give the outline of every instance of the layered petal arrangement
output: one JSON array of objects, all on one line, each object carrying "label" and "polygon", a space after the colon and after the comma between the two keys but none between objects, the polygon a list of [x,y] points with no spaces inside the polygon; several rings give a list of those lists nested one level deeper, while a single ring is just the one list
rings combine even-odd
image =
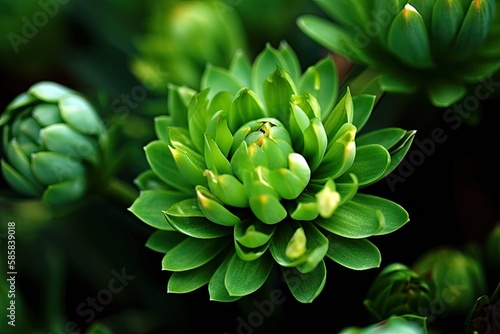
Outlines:
[{"label": "layered petal arrangement", "polygon": [[470,85],[475,85],[497,72],[500,67],[500,49],[498,41],[500,37],[500,11],[497,0],[411,0],[407,1],[393,0],[364,0],[360,1],[340,0],[317,0],[317,4],[331,20],[311,15],[305,15],[299,18],[298,24],[304,33],[333,52],[348,58],[354,62],[365,66],[379,74],[380,87],[385,91],[401,93],[413,93],[419,90],[423,90],[435,106],[442,107],[449,106],[465,96]]},{"label": "layered petal arrangement", "polygon": [[147,243],[148,248],[165,254],[162,261],[163,269],[172,272],[167,286],[170,293],[187,293],[207,285],[211,300],[226,302],[234,301],[259,289],[276,269],[282,270],[283,279],[296,299],[304,303],[312,302],[321,292],[326,282],[326,258],[355,271],[379,267],[382,255],[369,238],[394,232],[409,221],[408,213],[399,205],[387,199],[359,192],[362,188],[381,180],[397,167],[411,146],[415,132],[397,128],[387,128],[361,133],[375,105],[375,95],[351,95],[348,87],[339,88],[337,71],[331,57],[326,57],[302,72],[296,53],[283,41],[277,49],[269,45],[251,62],[244,53],[237,53],[228,69],[208,65],[203,75],[199,91],[173,84],[169,86],[168,114],[154,118],[157,138],[144,148],[149,167],[134,180],[141,192],[129,210],[145,223],[156,228]]},{"label": "layered petal arrangement", "polygon": [[2,132],[3,152],[1,162],[2,173],[7,183],[18,193],[27,197],[38,198],[49,205],[70,203],[82,197],[86,191],[89,183],[88,170],[98,165],[102,156],[99,142],[106,132],[104,125],[95,109],[81,94],[57,83],[42,81],[31,86],[27,92],[21,94],[8,105],[0,119],[0,128]]}]

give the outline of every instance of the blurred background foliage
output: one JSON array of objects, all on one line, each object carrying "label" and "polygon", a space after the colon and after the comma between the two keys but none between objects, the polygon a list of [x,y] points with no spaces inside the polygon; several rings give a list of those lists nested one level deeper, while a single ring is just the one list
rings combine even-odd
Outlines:
[{"label": "blurred background foliage", "polygon": [[[309,306],[294,301],[277,274],[274,288],[283,292],[283,303],[269,303],[270,290],[263,290],[234,304],[212,303],[203,289],[188,295],[171,295],[166,292],[167,273],[160,271],[161,256],[143,246],[152,230],[127,211],[129,204],[96,197],[81,204],[79,210],[51,210],[36,201],[18,198],[0,178],[0,292],[0,333],[195,333],[204,332],[251,333],[290,332],[300,320],[313,333],[327,327],[332,334],[347,326],[370,326],[368,314],[362,303],[371,284],[379,270],[355,272],[333,264],[328,270],[330,280],[321,296]],[[196,87],[206,62],[226,67],[235,50],[241,49],[253,57],[269,43],[276,47],[285,39],[296,52],[304,69],[329,52],[304,35],[296,25],[296,19],[303,14],[324,15],[311,0],[224,0],[204,1],[144,0],[5,0],[0,3],[1,110],[19,94],[37,82],[51,80],[79,91],[94,104],[108,127],[116,129],[118,148],[126,156],[116,175],[132,186],[135,177],[147,167],[142,147],[154,137],[153,116],[165,113],[168,82]],[[400,203],[410,213],[410,223],[398,232],[384,237],[378,242],[384,266],[392,262],[413,263],[428,249],[443,245],[455,247],[483,243],[498,221],[500,200],[497,162],[500,155],[498,124],[499,102],[493,98],[476,101],[482,112],[477,122],[467,122],[468,117],[457,115],[452,123],[443,117],[445,110],[433,108],[427,101],[392,95],[385,96],[375,110],[371,126],[390,125],[417,130],[414,148],[397,183],[382,182],[370,189],[373,193]],[[6,234],[8,221],[16,221],[16,331],[6,324]],[[127,285],[102,305],[91,306],[92,300],[105,296],[115,272],[128,274]],[[461,333],[465,314],[435,321],[436,332]],[[497,283],[498,267],[488,268],[488,290],[491,294]],[[500,78],[498,74],[491,78],[493,90],[500,90]],[[440,129],[446,139],[438,143],[431,138]]]}]

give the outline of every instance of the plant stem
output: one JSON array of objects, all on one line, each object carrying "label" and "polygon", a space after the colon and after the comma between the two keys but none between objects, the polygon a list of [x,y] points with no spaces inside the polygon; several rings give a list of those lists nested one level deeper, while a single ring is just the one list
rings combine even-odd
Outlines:
[{"label": "plant stem", "polygon": [[113,203],[119,206],[124,206],[128,208],[134,201],[138,197],[139,193],[136,189],[129,184],[115,177],[110,177],[107,181],[105,186],[98,191],[98,195],[105,200]]}]

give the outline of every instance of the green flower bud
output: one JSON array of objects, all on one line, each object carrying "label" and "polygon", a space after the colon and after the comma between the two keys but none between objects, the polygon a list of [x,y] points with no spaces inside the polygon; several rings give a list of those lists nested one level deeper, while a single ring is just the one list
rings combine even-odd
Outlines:
[{"label": "green flower bud", "polygon": [[425,92],[432,104],[438,107],[447,107],[465,97],[470,86],[481,82],[481,80],[494,74],[500,69],[500,49],[497,42],[500,37],[500,14],[497,0],[455,0],[365,1],[361,2],[351,1],[323,0],[315,2],[332,20],[322,18],[311,15],[304,15],[298,19],[298,24],[302,31],[318,43],[335,53],[344,57],[375,72],[380,89],[388,92],[412,94],[421,90]]},{"label": "green flower bud", "polygon": [[[171,85],[169,114],[156,119],[158,139],[147,145],[145,151],[151,170],[140,174],[136,183],[142,192],[129,210],[154,228],[173,230],[185,236],[191,248],[187,253],[185,244],[174,238],[163,260],[163,268],[174,271],[172,278],[178,294],[200,288],[197,272],[213,273],[206,280],[212,301],[231,301],[253,292],[267,281],[273,266],[296,269],[302,283],[287,282],[295,298],[301,302],[308,303],[315,299],[324,287],[326,276],[325,259],[329,258],[346,267],[359,270],[377,267],[380,263],[380,251],[366,238],[396,231],[409,221],[407,212],[396,203],[374,196],[365,195],[358,192],[363,186],[379,181],[395,168],[409,149],[414,133],[395,128],[382,135],[372,132],[356,137],[373,109],[374,96],[350,96],[349,88],[340,101],[336,101],[339,88],[333,58],[326,57],[301,74],[297,56],[285,42],[277,50],[269,45],[251,62],[238,52],[228,70],[208,65],[202,79],[200,90],[187,99],[180,98],[183,88]],[[145,182],[146,175],[158,182]]]},{"label": "green flower bud", "polygon": [[421,310],[428,307],[432,299],[432,292],[430,287],[423,277],[403,264],[397,263],[393,263],[384,268],[375,279],[371,286],[365,299],[364,304],[370,313],[371,318],[375,321],[381,321],[392,316],[410,314],[418,315]]},{"label": "green flower bud", "polygon": [[485,293],[487,286],[483,266],[479,260],[457,249],[446,247],[440,247],[429,251],[421,256],[412,266],[413,270],[423,277],[428,281],[434,292],[434,298],[443,302],[445,306],[442,315],[461,315],[466,314],[470,307],[477,297]]},{"label": "green flower bud", "polygon": [[0,120],[0,128],[3,133],[4,154],[1,161],[2,174],[9,185],[19,194],[30,197],[40,197],[46,204],[62,204],[77,200],[84,195],[89,182],[87,173],[90,167],[97,166],[101,158],[99,140],[105,131],[104,126],[95,110],[84,97],[70,89],[52,82],[39,82],[31,87],[8,105]]}]

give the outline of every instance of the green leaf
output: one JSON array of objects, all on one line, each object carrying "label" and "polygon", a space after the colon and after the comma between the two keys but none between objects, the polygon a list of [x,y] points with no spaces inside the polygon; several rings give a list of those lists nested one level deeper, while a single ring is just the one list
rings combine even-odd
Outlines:
[{"label": "green leaf", "polygon": [[290,75],[285,70],[278,66],[266,79],[263,84],[263,96],[266,107],[267,115],[278,119],[284,121],[288,119],[289,109],[289,105],[291,101],[291,96],[297,93],[297,89]]},{"label": "green leaf", "polygon": [[266,112],[262,103],[258,96],[251,90],[247,88],[243,88],[238,91],[231,105],[230,110],[228,114],[228,121],[229,129],[234,133],[242,126],[248,122],[254,120],[261,118],[266,116]]},{"label": "green leaf", "polygon": [[321,108],[321,117],[322,119],[326,118],[333,108],[338,97],[338,91],[339,81],[338,72],[332,57],[328,56],[318,61],[315,65],[309,67],[300,78],[298,86],[298,92],[301,94],[308,92],[314,96],[315,96],[318,101]]},{"label": "green leaf", "polygon": [[214,114],[209,122],[205,133],[205,137],[209,138],[215,141],[218,147],[224,156],[228,158],[233,141],[233,136],[229,128],[227,114],[229,114],[222,109]]},{"label": "green leaf", "polygon": [[289,199],[296,199],[309,183],[311,173],[306,160],[300,154],[293,153],[288,156],[288,161],[289,169],[281,168],[270,171],[266,180],[278,193],[282,198]]},{"label": "green leaf", "polygon": [[314,270],[323,260],[327,252],[329,243],[328,239],[312,224],[304,223],[302,226],[304,230],[307,241],[306,246],[307,249],[304,255],[305,261],[298,265],[297,268],[301,273],[308,273]]},{"label": "green leaf", "polygon": [[62,119],[68,124],[82,133],[87,134],[96,134],[100,133],[104,130],[104,126],[99,116],[91,104],[83,98],[77,95],[65,95],[59,101],[59,107]]},{"label": "green leaf", "polygon": [[231,206],[247,208],[249,204],[244,185],[234,176],[229,174],[218,175],[214,175],[211,171],[207,173],[208,179],[208,183],[211,193],[224,203]]},{"label": "green leaf", "polygon": [[447,107],[457,102],[465,96],[467,92],[467,87],[462,84],[449,81],[440,81],[434,80],[427,88],[427,92],[433,105],[439,107]]},{"label": "green leaf", "polygon": [[381,232],[384,226],[384,217],[382,213],[374,208],[372,208],[356,202],[350,201],[338,207],[330,218],[326,219],[322,218],[318,218],[315,222],[317,225],[332,233],[348,238],[359,239],[376,235]]},{"label": "green leaf", "polygon": [[221,254],[200,267],[186,271],[178,272],[173,272],[169,279],[167,287],[169,293],[186,293],[194,291],[202,287],[208,283],[217,269],[220,265],[222,261],[223,257],[222,258]]},{"label": "green leaf", "polygon": [[390,26],[387,38],[387,45],[390,51],[400,59],[404,63],[413,67],[420,68],[428,68],[434,65],[431,54],[428,33],[423,19],[419,12],[410,4],[406,4],[403,10],[395,17]]},{"label": "green leaf", "polygon": [[485,42],[489,32],[492,20],[492,14],[487,0],[476,0],[471,2],[464,19],[454,45],[453,54],[456,54],[458,58],[462,59],[468,56]]},{"label": "green leaf", "polygon": [[3,126],[10,121],[11,117],[16,113],[18,109],[30,106],[34,104],[38,101],[33,95],[25,93],[21,93],[12,100],[7,106],[4,111],[0,116],[0,127]]},{"label": "green leaf", "polygon": [[185,193],[194,193],[194,187],[180,174],[175,161],[170,151],[168,143],[159,140],[155,140],[147,144],[144,149],[146,154],[146,158],[151,168],[161,180],[171,187]]},{"label": "green leaf", "polygon": [[49,185],[45,190],[42,195],[42,201],[49,205],[53,205],[69,203],[76,200],[80,199],[84,194],[86,190],[87,186],[87,182],[85,177],[78,177],[78,178],[66,180],[62,182]]},{"label": "green leaf", "polygon": [[362,45],[362,49],[358,43],[353,41],[351,34],[347,30],[340,26],[332,23],[330,20],[312,15],[302,15],[297,20],[298,27],[310,38],[330,51],[353,61],[354,62],[367,63],[368,57],[363,50],[366,45]]},{"label": "green leaf", "polygon": [[203,185],[207,185],[207,181],[205,176],[205,172],[206,166],[203,160],[203,157],[196,152],[186,147],[182,148],[174,148],[169,146],[170,151],[180,173],[192,186]]},{"label": "green leaf", "polygon": [[171,190],[152,170],[145,170],[138,175],[132,182],[141,190]]},{"label": "green leaf", "polygon": [[287,65],[288,72],[292,78],[293,82],[298,82],[301,71],[301,66],[298,58],[295,52],[286,41],[281,41],[279,47],[279,51],[283,57]]},{"label": "green leaf", "polygon": [[230,73],[242,83],[242,87],[251,87],[251,64],[246,53],[241,50],[237,50],[233,58],[229,67]]},{"label": "green leaf", "polygon": [[373,144],[377,144],[381,145],[388,150],[401,140],[406,135],[407,131],[403,129],[394,127],[385,127],[387,128],[378,129],[361,135],[356,138],[356,142],[358,146],[361,146]]},{"label": "green leaf", "polygon": [[288,211],[291,218],[295,220],[306,221],[311,221],[317,218],[319,214],[316,198],[315,196],[304,192],[296,199],[296,206],[293,206],[290,204]]},{"label": "green leaf", "polygon": [[85,169],[81,163],[61,154],[53,152],[43,151],[42,152],[34,153],[31,159],[31,169],[36,178],[43,184],[48,185],[66,180],[85,176]]},{"label": "green leaf", "polygon": [[157,252],[165,254],[182,241],[188,237],[176,231],[169,231],[157,230],[151,234],[147,240],[145,245],[147,248]]},{"label": "green leaf", "polygon": [[339,130],[336,136],[332,139],[332,143],[330,143],[328,151],[326,152],[320,165],[314,172],[313,177],[315,179],[320,179],[335,178],[345,173],[352,165],[355,160],[356,154],[356,144],[355,140],[356,134],[356,127],[350,123],[345,123]]},{"label": "green leaf", "polygon": [[270,255],[264,255],[253,261],[245,261],[241,259],[235,254],[234,254],[231,259],[226,272],[224,283],[228,291],[231,296],[244,296],[250,294],[260,288],[265,282],[270,274],[274,263]]},{"label": "green leaf", "polygon": [[408,213],[402,206],[387,199],[371,195],[357,193],[352,201],[371,208],[377,210],[381,211],[384,217],[384,225],[382,229],[376,235],[382,235],[391,233],[400,228],[404,225],[409,221],[409,217]]},{"label": "green leaf", "polygon": [[[280,202],[279,194],[266,182],[262,182],[258,172],[254,170],[249,172],[244,175],[244,183],[245,191],[248,197],[249,204],[252,211],[258,219],[267,224],[276,224],[285,218],[287,214],[286,210]],[[261,170],[264,170],[260,167]]]},{"label": "green leaf", "polygon": [[225,226],[233,226],[240,223],[240,219],[224,206],[222,202],[216,197],[206,188],[202,186],[197,186],[196,189],[197,196],[199,208],[203,212],[204,216],[214,223],[219,224]]},{"label": "green leaf", "polygon": [[180,127],[187,128],[188,124],[187,117],[188,106],[193,96],[195,95],[196,91],[190,88],[184,86],[180,87],[169,83],[168,88],[168,113],[172,118],[171,125]]},{"label": "green leaf", "polygon": [[162,269],[176,272],[189,270],[200,267],[208,262],[215,257],[230,244],[231,239],[227,238],[203,239],[191,238],[186,238],[166,253],[162,261]]},{"label": "green leaf", "polygon": [[62,97],[67,94],[75,93],[74,91],[66,87],[54,82],[46,81],[43,81],[36,83],[29,88],[28,93],[43,101],[48,102],[56,102]]},{"label": "green leaf", "polygon": [[193,96],[188,107],[188,129],[194,148],[196,148],[197,153],[203,152],[204,144],[204,134],[207,128],[209,122],[213,115],[208,110],[208,97],[209,89],[205,89],[198,93]]},{"label": "green leaf", "polygon": [[337,0],[334,2],[323,0],[316,0],[317,5],[331,17],[336,21],[348,26],[364,26],[371,19],[368,16],[368,7],[370,3],[365,0],[354,1],[348,0]]},{"label": "green leaf", "polygon": [[283,276],[291,292],[298,301],[302,303],[312,303],[316,297],[320,294],[324,287],[326,280],[326,267],[324,261],[321,261],[315,269],[308,273],[302,273],[294,268],[281,268],[282,270]]},{"label": "green leaf", "polygon": [[211,64],[208,64],[204,73],[201,79],[201,89],[210,88],[207,98],[211,99],[218,93],[222,91],[226,91],[231,93],[235,95],[242,86],[242,83],[232,74],[227,70]]},{"label": "green leaf", "polygon": [[232,258],[235,254],[234,251],[228,254],[222,263],[217,269],[210,280],[208,285],[210,298],[211,301],[227,302],[231,302],[237,300],[241,298],[240,296],[231,296],[228,291],[225,285],[225,278],[227,269]]},{"label": "green leaf", "polygon": [[32,115],[35,120],[43,127],[49,126],[49,125],[57,123],[62,123],[63,121],[61,117],[59,109],[57,105],[53,104],[40,104],[33,107],[32,111]]},{"label": "green leaf", "polygon": [[235,249],[237,254],[239,258],[245,261],[254,261],[261,257],[264,253],[265,254],[269,246],[270,242],[268,242],[265,244],[261,246],[253,248],[246,247],[240,244],[239,242],[235,241],[234,244]]},{"label": "green leaf", "polygon": [[436,0],[432,9],[432,33],[431,37],[432,47],[436,52],[438,54],[447,54],[451,46],[457,35],[465,15],[461,1]]},{"label": "green leaf", "polygon": [[97,142],[91,138],[82,134],[65,124],[58,123],[60,124],[54,124],[44,128],[40,132],[40,136],[44,145],[48,150],[60,153],[71,158],[83,159],[91,162],[95,164],[99,161],[99,152]]},{"label": "green leaf", "polygon": [[381,179],[389,166],[391,161],[391,157],[388,151],[381,145],[374,144],[357,147],[355,160],[350,169],[336,180],[336,182],[349,182],[350,178],[349,174],[353,173],[357,177],[360,187],[369,185]]},{"label": "green leaf", "polygon": [[31,197],[38,197],[42,190],[41,186],[33,183],[27,179],[22,175],[15,169],[4,160],[2,158],[1,163],[2,173],[5,179],[8,183],[14,190],[20,194]]},{"label": "green leaf", "polygon": [[232,229],[228,227],[213,223],[205,217],[200,209],[196,198],[190,198],[181,201],[171,206],[165,211],[163,211],[169,223],[177,230],[185,234],[195,238],[206,239],[210,239],[217,238],[228,235],[232,233]]},{"label": "green leaf", "polygon": [[[173,126],[173,117],[171,116],[167,116],[161,115],[163,116],[156,116],[154,119],[154,125],[155,133],[158,138],[159,139],[165,142],[170,143],[169,134],[169,128]],[[181,127],[184,129],[186,128]]]},{"label": "green leaf", "polygon": [[352,123],[354,109],[353,108],[353,103],[349,88],[347,88],[347,91],[332,111],[332,112],[326,115],[323,115],[324,118],[322,119],[324,127],[328,137],[328,141],[331,146],[332,141],[335,137],[342,126],[346,123]]},{"label": "green leaf", "polygon": [[281,67],[288,71],[287,61],[283,58],[282,54],[275,49],[268,43],[266,46],[265,50],[258,55],[257,56],[253,64],[252,71],[252,89],[257,95],[261,101],[264,101],[263,86],[269,75],[275,71],[277,67]]},{"label": "green leaf", "polygon": [[351,239],[338,236],[333,234],[328,234],[329,245],[327,255],[332,260],[345,267],[355,270],[365,270],[379,267],[381,263],[381,253],[375,245],[366,239]]},{"label": "green leaf", "polygon": [[22,149],[19,144],[16,138],[14,138],[6,145],[6,156],[11,166],[16,169],[18,174],[20,174],[34,185],[38,185],[38,181],[35,179],[31,169],[30,162],[27,156]]},{"label": "green leaf", "polygon": [[374,107],[377,96],[369,94],[359,94],[352,97],[353,105],[353,118],[352,123],[357,129],[359,132],[364,126],[370,117]]},{"label": "green leaf", "polygon": [[390,152],[391,156],[391,161],[389,166],[386,171],[382,177],[383,178],[389,175],[400,163],[406,155],[411,145],[416,134],[416,131],[407,131],[406,135],[402,139],[398,144],[391,148]]},{"label": "green leaf", "polygon": [[294,220],[286,221],[286,224],[279,224],[274,235],[271,243],[269,249],[274,259],[280,266],[287,267],[294,267],[305,261],[306,257],[301,256],[297,258],[290,258],[287,254],[287,248],[290,241],[293,237],[295,232],[303,226],[298,221]]},{"label": "green leaf", "polygon": [[143,190],[128,209],[131,212],[141,220],[151,226],[161,230],[173,230],[173,229],[165,218],[163,211],[167,209],[174,204],[186,199],[187,195],[186,194],[174,191],[160,190]]},{"label": "green leaf", "polygon": [[236,224],[234,228],[234,238],[242,245],[246,247],[253,248],[259,247],[265,245],[273,236],[276,226],[272,225],[265,224],[258,220],[252,217],[253,218],[248,218]]}]

